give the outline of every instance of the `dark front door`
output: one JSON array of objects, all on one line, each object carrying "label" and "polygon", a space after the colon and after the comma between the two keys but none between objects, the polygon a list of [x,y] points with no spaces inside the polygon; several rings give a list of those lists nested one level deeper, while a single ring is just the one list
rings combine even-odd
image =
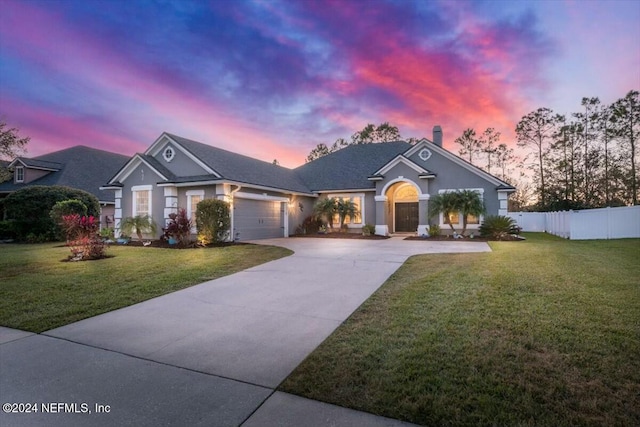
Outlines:
[{"label": "dark front door", "polygon": [[419,205],[416,201],[415,203],[395,203],[395,232],[413,232],[417,231],[418,223],[419,209]]}]

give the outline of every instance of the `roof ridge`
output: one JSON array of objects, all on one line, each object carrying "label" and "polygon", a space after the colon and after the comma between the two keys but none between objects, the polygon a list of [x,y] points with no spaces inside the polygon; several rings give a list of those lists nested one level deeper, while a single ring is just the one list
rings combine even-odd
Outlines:
[{"label": "roof ridge", "polygon": [[[168,132],[164,132],[173,139],[177,138],[188,142],[197,144],[207,149],[222,151],[228,153],[232,155],[242,157],[254,161],[261,162],[265,164],[274,166],[283,169],[291,171],[294,169],[289,168],[279,165],[274,164],[271,162],[263,160],[243,154],[215,146],[211,145],[198,141],[183,137]],[[187,147],[183,147],[187,149]]]}]

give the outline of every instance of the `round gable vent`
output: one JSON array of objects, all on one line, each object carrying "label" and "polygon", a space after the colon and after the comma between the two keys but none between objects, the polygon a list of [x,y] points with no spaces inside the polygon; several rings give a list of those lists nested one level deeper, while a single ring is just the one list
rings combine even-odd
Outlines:
[{"label": "round gable vent", "polygon": [[166,147],[163,153],[163,158],[168,162],[169,162],[174,158],[175,154],[175,152],[173,148],[171,147]]},{"label": "round gable vent", "polygon": [[419,156],[421,160],[426,161],[430,158],[432,154],[431,151],[426,148],[424,148],[419,152],[418,156]]}]

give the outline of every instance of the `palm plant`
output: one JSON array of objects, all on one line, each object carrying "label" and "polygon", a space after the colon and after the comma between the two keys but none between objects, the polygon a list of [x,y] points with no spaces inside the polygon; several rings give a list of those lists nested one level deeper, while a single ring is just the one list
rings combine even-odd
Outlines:
[{"label": "palm plant", "polygon": [[452,214],[460,213],[462,220],[462,228],[461,235],[465,236],[469,216],[472,215],[478,217],[485,212],[485,209],[482,197],[478,192],[471,190],[459,190],[461,191],[448,192],[436,195],[429,200],[429,210],[431,216],[442,213],[446,220],[452,231],[455,232],[455,229],[450,219]]},{"label": "palm plant", "polygon": [[429,212],[431,217],[442,213],[446,220],[445,221],[450,227],[453,232],[456,232],[450,220],[451,213],[457,213],[459,210],[458,192],[444,192],[446,193],[439,194],[433,197],[429,201]]},{"label": "palm plant", "polygon": [[469,214],[479,218],[485,211],[485,207],[481,196],[478,192],[471,190],[463,190],[458,192],[458,210],[461,214],[463,227],[461,234],[464,236],[466,231]]},{"label": "palm plant", "polygon": [[136,215],[138,216],[124,218],[121,222],[120,227],[121,232],[125,234],[130,236],[134,231],[140,241],[143,239],[143,233],[148,233],[155,234],[157,231],[157,226],[155,222],[151,216],[147,215]]},{"label": "palm plant", "polygon": [[326,220],[330,227],[333,228],[332,224],[334,215],[337,213],[337,203],[335,198],[324,198],[317,201],[314,206],[314,213],[318,218]]},{"label": "palm plant", "polygon": [[345,221],[347,217],[353,218],[359,214],[359,210],[356,204],[350,199],[341,199],[343,198],[337,200],[336,205],[336,210],[339,216],[340,226],[341,231]]}]

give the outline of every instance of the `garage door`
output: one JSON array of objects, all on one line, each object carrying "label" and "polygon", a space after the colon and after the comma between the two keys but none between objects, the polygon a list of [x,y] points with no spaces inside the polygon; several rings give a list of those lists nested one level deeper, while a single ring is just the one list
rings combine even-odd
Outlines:
[{"label": "garage door", "polygon": [[284,204],[280,202],[234,198],[234,233],[235,239],[243,241],[249,240],[284,237],[284,223],[283,219],[284,215],[283,208]]}]

